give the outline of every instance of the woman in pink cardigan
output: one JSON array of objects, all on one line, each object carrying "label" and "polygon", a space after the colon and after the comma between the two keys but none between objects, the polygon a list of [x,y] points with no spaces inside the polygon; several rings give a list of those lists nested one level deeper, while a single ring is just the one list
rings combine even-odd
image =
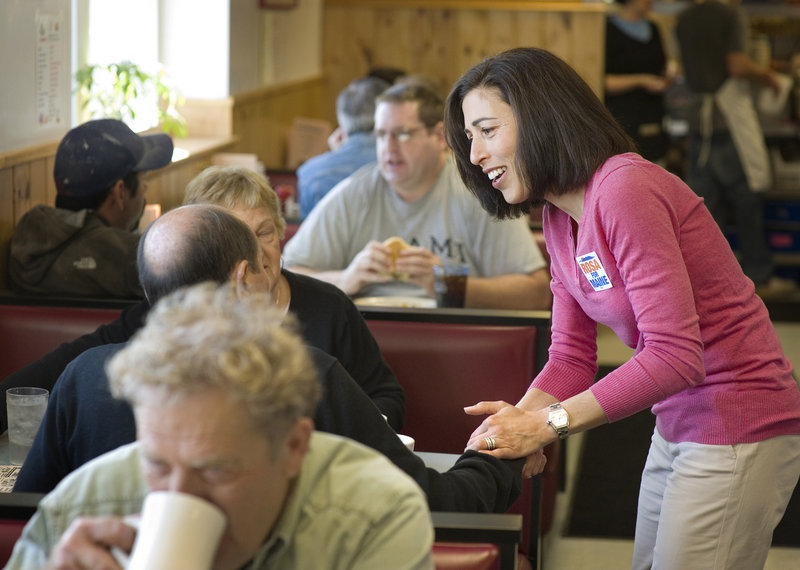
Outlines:
[{"label": "woman in pink cardigan", "polygon": [[[542,447],[553,441],[651,408],[657,421],[641,483],[633,568],[762,568],[775,530],[800,474],[800,393],[766,309],[702,201],[681,180],[635,154],[635,146],[583,80],[567,64],[544,50],[522,47],[488,59],[467,71],[451,90],[446,107],[445,129],[463,180],[489,213],[500,219],[527,215],[531,205],[545,204],[543,222],[552,275],[552,342],[547,364],[516,406],[503,402],[482,402],[465,410],[471,414],[490,414],[469,440],[468,447],[505,458],[529,456],[527,476],[543,469]],[[595,384],[597,322],[609,326],[635,353],[630,360]]]}]

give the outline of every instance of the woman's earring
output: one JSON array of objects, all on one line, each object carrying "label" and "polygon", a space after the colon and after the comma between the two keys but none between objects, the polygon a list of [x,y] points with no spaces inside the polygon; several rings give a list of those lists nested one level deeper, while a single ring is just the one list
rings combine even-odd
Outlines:
[{"label": "woman's earring", "polygon": [[283,270],[285,265],[285,260],[283,256],[281,254],[280,259],[280,269]]}]

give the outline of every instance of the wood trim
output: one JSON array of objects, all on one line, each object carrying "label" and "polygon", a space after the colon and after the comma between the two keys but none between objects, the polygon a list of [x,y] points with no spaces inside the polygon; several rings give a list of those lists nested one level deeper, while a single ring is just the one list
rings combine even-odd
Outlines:
[{"label": "wood trim", "polygon": [[544,1],[528,0],[500,0],[494,1],[488,0],[325,0],[325,6],[338,7],[384,9],[476,10],[495,11],[528,11],[551,12],[586,12],[601,13],[606,11],[606,4],[602,2],[582,2],[567,0]]},{"label": "wood trim", "polygon": [[39,159],[54,156],[60,140],[41,144],[14,150],[3,153],[0,153],[0,169],[11,167],[24,163],[28,163]]},{"label": "wood trim", "polygon": [[281,94],[287,92],[294,91],[307,85],[313,85],[326,80],[326,75],[321,73],[299,79],[261,88],[236,95],[232,97],[234,107],[244,104],[255,102],[263,99],[271,95]]}]

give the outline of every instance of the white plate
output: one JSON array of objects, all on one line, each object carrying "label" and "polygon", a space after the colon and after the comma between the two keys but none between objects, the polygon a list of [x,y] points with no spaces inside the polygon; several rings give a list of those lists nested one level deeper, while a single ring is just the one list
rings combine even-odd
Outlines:
[{"label": "white plate", "polygon": [[435,299],[422,297],[383,296],[385,297],[364,297],[355,299],[354,302],[357,305],[366,306],[389,307],[429,308],[436,308],[436,303]]}]

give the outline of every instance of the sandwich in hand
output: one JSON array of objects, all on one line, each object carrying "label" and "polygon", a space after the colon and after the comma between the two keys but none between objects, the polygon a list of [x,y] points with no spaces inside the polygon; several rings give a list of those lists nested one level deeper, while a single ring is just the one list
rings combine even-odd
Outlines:
[{"label": "sandwich in hand", "polygon": [[386,239],[383,243],[390,251],[390,274],[393,279],[402,280],[406,280],[410,277],[408,273],[400,273],[396,271],[396,262],[402,251],[412,247],[401,238],[396,236]]}]

